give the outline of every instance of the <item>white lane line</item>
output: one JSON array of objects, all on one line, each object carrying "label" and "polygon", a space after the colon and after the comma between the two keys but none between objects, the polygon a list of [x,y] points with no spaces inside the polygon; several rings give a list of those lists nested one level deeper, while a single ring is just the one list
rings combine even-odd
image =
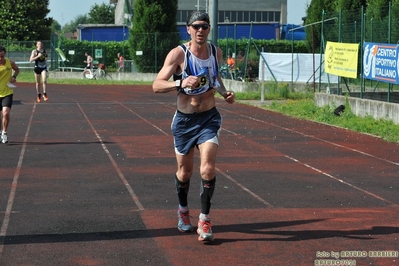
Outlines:
[{"label": "white lane line", "polygon": [[164,131],[160,128],[146,119],[123,104],[119,102],[118,102],[120,105],[138,117],[150,125],[155,128],[159,131],[165,135],[169,135],[168,133]]},{"label": "white lane line", "polygon": [[[238,115],[242,117],[247,118],[251,120],[265,124],[279,128],[289,132],[296,133],[300,135],[318,140],[322,142],[327,143],[333,146],[340,147],[340,148],[348,150],[376,159],[392,164],[399,166],[399,162],[397,162],[389,160],[379,157],[373,155],[362,151],[344,146],[336,143],[319,138],[312,135],[305,134],[305,133],[294,130],[271,123],[265,121],[249,116],[241,114],[225,109],[223,109],[224,111]],[[317,123],[317,122],[312,121],[312,122]]]},{"label": "white lane line", "polygon": [[352,188],[362,192],[366,194],[382,201],[388,203],[392,205],[396,205],[397,206],[399,204],[394,203],[375,194],[363,189],[356,186],[343,180],[333,176],[321,170],[311,166],[298,160],[287,155],[285,155],[285,157],[293,161],[311,169],[334,180],[346,185]]},{"label": "white lane line", "polygon": [[234,183],[243,190],[250,194],[252,196],[259,201],[265,205],[270,208],[273,208],[273,205],[266,201],[256,194],[247,188],[237,181],[232,177],[219,169],[216,167],[215,169],[226,178]]},{"label": "white lane line", "polygon": [[32,123],[33,118],[36,108],[36,103],[34,103],[30,118],[28,123],[21,150],[17,166],[14,175],[8,200],[5,213],[3,222],[0,231],[0,236],[3,240],[0,243],[0,260],[3,253],[4,247],[4,237],[6,236],[8,228],[10,222],[10,218],[18,184],[18,181],[20,174],[25,153],[27,144],[27,141]]},{"label": "white lane line", "polygon": [[[253,121],[258,122],[272,126],[294,133],[310,138],[312,138],[329,144],[335,146],[355,152],[373,158],[395,165],[399,165],[399,163],[378,157],[364,152],[356,149],[354,149],[326,140],[294,130],[271,123],[252,117],[234,112],[220,107],[217,109],[223,110],[230,113],[235,114]],[[296,159],[284,154],[284,156],[311,169],[331,178],[348,186],[387,203],[394,205],[398,205],[375,194],[351,184],[318,169],[307,164],[303,163]],[[242,189],[264,204],[269,207],[273,207],[274,206],[264,200],[259,196],[248,189],[233,178],[220,170],[221,169],[216,168],[217,171],[231,181],[237,185]],[[237,135],[239,136],[240,134],[224,129],[231,134]],[[244,135],[240,135],[244,137]]]},{"label": "white lane line", "polygon": [[79,103],[78,102],[78,106],[86,120],[88,124],[89,124],[100,143],[103,149],[107,155],[118,175],[121,180],[125,186],[136,205],[140,211],[143,211],[144,209],[143,205],[141,203],[138,198],[136,194],[123,174],[121,170],[111,154],[104,143],[102,139],[87,116]]},{"label": "white lane line", "polygon": [[[322,142],[328,143],[328,144],[359,153],[363,155],[383,161],[395,165],[399,165],[399,163],[381,158],[370,154],[329,141],[310,135],[294,130],[271,123],[252,117],[234,112],[220,107],[218,109],[224,110],[224,111],[235,114],[253,121],[258,122],[272,126],[294,133],[310,138],[316,139]],[[318,169],[307,164],[303,163],[298,160],[287,155],[283,155],[286,157],[311,169],[329,177],[350,187],[360,191],[375,198],[390,204],[394,205],[398,205],[375,194],[351,184]],[[232,181],[242,189],[250,194],[255,198],[267,206],[273,207],[271,204],[265,201],[259,196],[248,189],[233,178],[220,170],[216,168],[217,171],[228,179]],[[226,130],[232,134],[237,135],[241,135],[232,131]]]},{"label": "white lane line", "polygon": [[[221,170],[216,167],[215,170],[217,171],[226,178],[234,183],[243,190],[250,194],[252,196],[259,201],[265,205],[271,208],[273,207],[272,205],[250,190],[244,186],[232,177],[227,174]],[[157,126],[145,119],[141,116],[129,108],[120,103],[122,106],[134,114],[139,117],[152,126],[157,129],[164,134],[168,136],[169,134],[164,131]],[[230,133],[234,135],[239,135],[231,131],[227,131]],[[171,106],[167,105],[165,106],[169,107]]]},{"label": "white lane line", "polygon": [[[362,192],[377,199],[392,205],[399,205],[381,197],[375,194],[363,189],[331,175],[327,173],[308,164],[301,162],[298,160],[285,154],[282,154],[287,158],[305,166],[334,180],[344,184],[352,188]],[[303,136],[316,139],[320,141],[328,143],[334,146],[336,146],[356,152],[360,153],[364,155],[384,161],[392,164],[399,165],[398,163],[383,159],[360,151],[343,146],[338,144],[320,139],[316,137],[304,134],[304,133],[293,130],[270,123],[251,117],[240,114],[239,115],[254,121],[259,122],[277,127],[285,130],[291,132],[299,134]],[[229,111],[231,113],[237,114],[236,113]],[[229,110],[224,110],[227,111]]]}]

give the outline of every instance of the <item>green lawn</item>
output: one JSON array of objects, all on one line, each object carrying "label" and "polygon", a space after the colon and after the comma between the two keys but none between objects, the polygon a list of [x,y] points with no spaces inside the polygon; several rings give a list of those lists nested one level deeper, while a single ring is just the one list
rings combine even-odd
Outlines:
[{"label": "green lawn", "polygon": [[[389,142],[399,142],[399,125],[389,120],[382,120],[384,119],[377,120],[370,116],[366,117],[359,117],[353,114],[348,104],[345,110],[341,116],[336,116],[333,112],[337,106],[326,106],[322,108],[316,106],[313,97],[306,93],[302,93],[281,102],[284,98],[278,97],[269,104],[263,104],[259,107],[278,112],[290,116],[337,126],[358,132],[365,133],[380,137]],[[247,95],[243,98],[238,92],[236,94],[237,99],[248,100]],[[265,97],[266,99],[271,97]]]}]

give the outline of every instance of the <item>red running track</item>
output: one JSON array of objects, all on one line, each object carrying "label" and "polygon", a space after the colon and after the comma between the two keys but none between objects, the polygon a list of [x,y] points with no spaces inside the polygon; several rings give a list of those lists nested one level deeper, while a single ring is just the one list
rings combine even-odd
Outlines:
[{"label": "red running track", "polygon": [[[175,160],[170,125],[175,108],[175,94],[154,94],[150,86],[96,86],[48,85],[49,102],[36,103],[34,85],[20,83],[15,90],[12,118],[8,132],[11,143],[1,145],[0,176],[0,265],[252,265],[337,265],[341,263],[356,265],[398,265],[399,209],[399,164],[398,145],[385,142],[375,137],[317,123],[295,119],[255,107],[237,103],[232,106],[218,99],[218,108],[224,118],[217,164],[217,184],[211,212],[215,241],[208,245],[198,242],[196,233],[182,234],[177,229],[177,199],[174,187]],[[199,171],[193,175],[189,198],[193,225],[196,224],[199,211]]]}]

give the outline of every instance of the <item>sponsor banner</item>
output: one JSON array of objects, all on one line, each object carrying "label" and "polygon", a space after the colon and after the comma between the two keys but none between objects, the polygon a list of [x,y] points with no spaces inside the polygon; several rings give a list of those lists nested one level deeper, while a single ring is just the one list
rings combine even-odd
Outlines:
[{"label": "sponsor banner", "polygon": [[364,44],[363,67],[363,74],[364,78],[369,79],[376,80],[389,83],[399,84],[399,78],[398,49],[398,45],[394,44],[390,44],[372,43],[366,42]]},{"label": "sponsor banner", "polygon": [[327,42],[325,54],[326,63],[325,61],[325,72],[339,76],[351,78],[357,78],[358,62],[358,56],[359,44],[342,43],[332,42]]}]

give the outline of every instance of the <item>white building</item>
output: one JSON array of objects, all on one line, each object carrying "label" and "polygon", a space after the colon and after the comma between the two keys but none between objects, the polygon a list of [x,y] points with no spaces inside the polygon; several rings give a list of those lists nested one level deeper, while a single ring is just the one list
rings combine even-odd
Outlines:
[{"label": "white building", "polygon": [[[223,23],[247,23],[251,22],[256,23],[278,23],[282,25],[287,23],[287,0],[218,0],[218,24]],[[184,25],[191,11],[198,10],[202,10],[208,12],[212,9],[212,4],[215,0],[178,0],[178,11],[176,15],[178,25]],[[134,12],[134,4],[135,0],[119,0],[116,7],[115,16],[115,24],[120,25],[130,25],[133,20]]]}]

